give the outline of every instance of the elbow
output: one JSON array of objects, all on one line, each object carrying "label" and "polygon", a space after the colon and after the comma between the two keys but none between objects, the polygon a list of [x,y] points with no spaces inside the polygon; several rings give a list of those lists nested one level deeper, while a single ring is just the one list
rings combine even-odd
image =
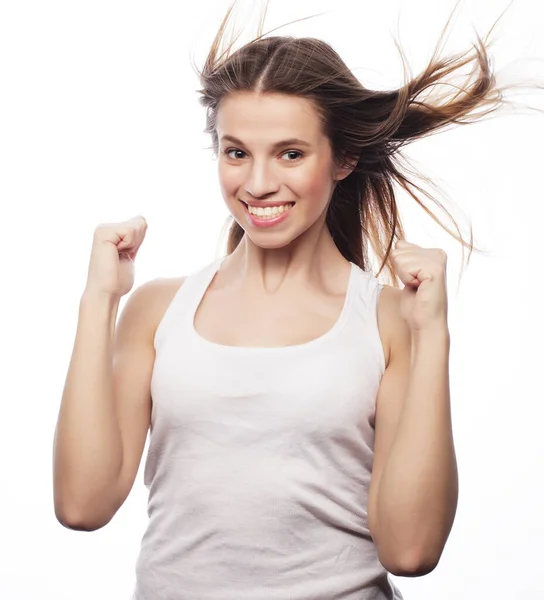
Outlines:
[{"label": "elbow", "polygon": [[111,519],[95,520],[74,515],[68,515],[55,511],[55,515],[58,522],[64,527],[71,530],[78,531],[90,532],[98,530],[108,524]]},{"label": "elbow", "polygon": [[93,511],[92,515],[89,511],[70,509],[59,503],[55,502],[54,508],[55,516],[58,522],[64,527],[71,530],[78,531],[92,532],[102,528],[110,522],[114,516],[111,512],[107,514],[103,513],[99,514]]},{"label": "elbow", "polygon": [[77,531],[95,531],[104,527],[112,520],[122,504],[117,498],[110,493],[106,494],[102,491],[94,494],[83,494],[81,490],[76,492],[56,484],[53,491],[54,514],[58,522],[65,528]]},{"label": "elbow", "polygon": [[438,561],[414,561],[412,562],[395,563],[388,571],[392,573],[393,575],[401,577],[421,577],[427,575],[433,571],[438,564]]},{"label": "elbow", "polygon": [[395,576],[404,577],[421,577],[429,574],[438,566],[444,547],[444,542],[436,540],[436,536],[432,539],[421,539],[416,541],[412,538],[409,542],[399,543],[398,536],[396,539],[387,541],[374,537],[374,540],[377,551],[379,561],[386,570]]},{"label": "elbow", "polygon": [[436,568],[439,562],[439,557],[424,557],[412,553],[411,555],[407,554],[401,557],[390,558],[386,560],[379,559],[386,570],[395,576],[404,577],[421,577],[429,574]]}]

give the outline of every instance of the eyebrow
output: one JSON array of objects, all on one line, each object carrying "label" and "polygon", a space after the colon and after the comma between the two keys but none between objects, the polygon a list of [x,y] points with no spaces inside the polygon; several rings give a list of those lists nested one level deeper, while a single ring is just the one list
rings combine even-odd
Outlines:
[{"label": "eyebrow", "polygon": [[[302,139],[296,138],[292,138],[276,142],[271,148],[276,149],[280,147],[292,145],[302,145],[308,147],[312,145]],[[221,137],[221,141],[225,140],[242,146],[246,145],[242,141],[235,137],[230,135],[225,135]]]}]

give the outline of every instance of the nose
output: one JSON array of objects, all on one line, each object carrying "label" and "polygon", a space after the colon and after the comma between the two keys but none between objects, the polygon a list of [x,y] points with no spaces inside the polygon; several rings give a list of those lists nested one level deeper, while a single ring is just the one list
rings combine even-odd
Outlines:
[{"label": "nose", "polygon": [[252,166],[244,189],[253,197],[259,198],[273,194],[278,191],[279,185],[271,167],[263,163],[259,163],[255,162]]}]

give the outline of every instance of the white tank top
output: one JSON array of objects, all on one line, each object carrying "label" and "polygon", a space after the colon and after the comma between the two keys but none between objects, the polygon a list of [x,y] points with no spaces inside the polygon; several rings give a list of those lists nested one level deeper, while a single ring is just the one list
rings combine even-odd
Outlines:
[{"label": "white tank top", "polygon": [[224,259],[220,259],[189,275],[174,296],[155,333],[156,356],[151,383],[152,411],[149,448],[145,465],[144,482],[149,491],[148,522],[137,561],[134,600],[402,600],[402,595],[380,562],[368,528],[367,503],[373,462],[375,401],[386,363],[377,323],[377,303],[382,287],[376,277],[352,263],[347,296],[339,319],[325,335],[302,345],[270,348],[224,346],[203,339],[192,325],[197,307]]}]

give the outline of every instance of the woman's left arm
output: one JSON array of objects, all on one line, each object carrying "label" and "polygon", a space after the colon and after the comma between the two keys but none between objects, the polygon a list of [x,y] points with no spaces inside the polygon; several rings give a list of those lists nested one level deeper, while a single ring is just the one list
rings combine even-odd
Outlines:
[{"label": "woman's left arm", "polygon": [[434,249],[426,249],[404,242],[400,258],[396,256],[396,267],[406,286],[397,295],[395,323],[397,327],[389,366],[382,379],[376,408],[376,450],[380,453],[372,478],[369,506],[370,527],[381,559],[393,573],[405,576],[421,576],[433,570],[437,565],[454,522],[458,499],[458,475],[452,428],[449,385],[449,361],[450,339],[446,316],[445,261],[444,252]]}]

